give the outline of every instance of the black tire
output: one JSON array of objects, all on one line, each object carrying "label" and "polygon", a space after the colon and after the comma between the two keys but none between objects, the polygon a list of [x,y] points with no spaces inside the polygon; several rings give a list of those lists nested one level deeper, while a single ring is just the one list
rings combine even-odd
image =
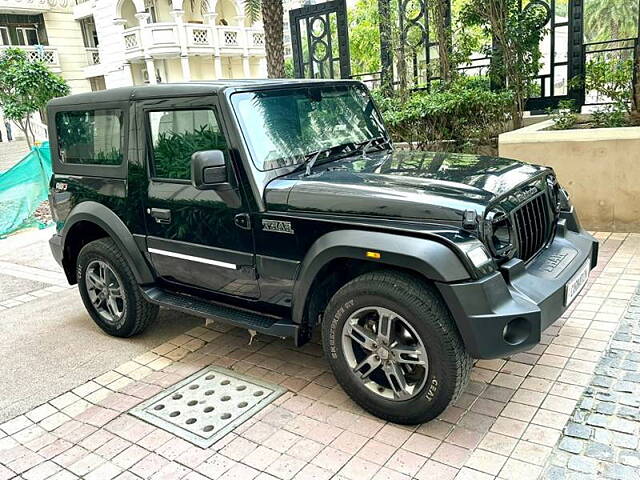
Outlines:
[{"label": "black tire", "polygon": [[[91,317],[98,326],[109,335],[126,338],[139,334],[148,327],[158,315],[159,307],[149,302],[144,298],[136,281],[133,273],[126,260],[115,243],[111,238],[102,238],[86,244],[80,251],[77,262],[77,277],[80,294],[86,308]],[[106,263],[115,273],[122,285],[123,301],[123,314],[121,319],[115,323],[110,323],[104,320],[91,302],[85,279],[87,272],[87,267],[96,260]]]},{"label": "black tire", "polygon": [[[322,328],[324,351],[338,382],[350,397],[363,408],[376,416],[394,423],[414,425],[428,421],[440,415],[450,403],[455,402],[466,386],[473,361],[466,351],[460,335],[448,309],[436,289],[424,281],[405,273],[393,271],[379,271],[365,274],[356,278],[345,285],[332,297],[325,312]],[[347,361],[342,343],[343,326],[353,313],[373,305],[378,306],[398,313],[413,328],[424,344],[428,359],[428,370],[425,383],[416,395],[408,400],[388,399],[376,394],[355,377]]]}]

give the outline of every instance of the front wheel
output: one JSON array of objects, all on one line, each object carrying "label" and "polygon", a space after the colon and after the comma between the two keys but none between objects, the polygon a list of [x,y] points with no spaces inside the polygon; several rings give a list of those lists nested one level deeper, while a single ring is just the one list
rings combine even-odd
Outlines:
[{"label": "front wheel", "polygon": [[88,312],[96,324],[109,335],[120,337],[131,337],[141,332],[158,316],[159,306],[150,303],[143,297],[132,271],[122,254],[113,240],[109,238],[103,238],[86,244],[79,253],[77,264],[77,275],[79,290],[84,304]]},{"label": "front wheel", "polygon": [[344,285],[330,300],[323,320],[323,345],[333,371],[342,388],[362,407],[376,416],[395,423],[406,424],[418,424],[435,418],[460,395],[466,385],[472,362],[466,351],[450,313],[435,289],[419,279],[401,272],[388,271],[367,273]]}]

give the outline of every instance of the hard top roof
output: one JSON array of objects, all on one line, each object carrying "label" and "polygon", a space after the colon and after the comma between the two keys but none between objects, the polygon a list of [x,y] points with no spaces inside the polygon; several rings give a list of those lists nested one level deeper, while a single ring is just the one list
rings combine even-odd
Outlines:
[{"label": "hard top roof", "polygon": [[297,86],[308,84],[314,84],[344,82],[354,82],[350,80],[336,80],[290,79],[220,79],[222,80],[179,83],[170,83],[154,85],[136,86],[123,87],[100,91],[72,95],[52,100],[49,105],[55,107],[94,103],[120,102],[124,101],[171,97],[207,95],[216,94],[228,88],[279,87],[288,85]]}]

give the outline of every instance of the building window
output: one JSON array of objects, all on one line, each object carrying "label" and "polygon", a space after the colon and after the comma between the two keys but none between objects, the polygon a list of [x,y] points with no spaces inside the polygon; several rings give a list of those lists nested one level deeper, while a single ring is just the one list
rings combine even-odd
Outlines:
[{"label": "building window", "polygon": [[0,26],[0,46],[7,45],[11,45],[10,37],[9,35],[9,31],[8,27]]},{"label": "building window", "polygon": [[99,76],[97,77],[93,77],[89,78],[89,81],[91,86],[91,90],[94,91],[99,91],[106,90],[106,86],[105,77],[103,76]]},{"label": "building window", "polygon": [[16,30],[17,41],[17,45],[24,46],[40,45],[37,28],[33,27],[17,27]]},{"label": "building window", "polygon": [[145,0],[145,6],[146,12],[150,14],[150,16],[148,20],[148,23],[157,23],[157,8],[155,2],[155,0]]},{"label": "building window", "polygon": [[88,17],[80,20],[79,21],[82,33],[85,48],[94,48],[98,47],[99,43],[98,35],[93,16]]}]

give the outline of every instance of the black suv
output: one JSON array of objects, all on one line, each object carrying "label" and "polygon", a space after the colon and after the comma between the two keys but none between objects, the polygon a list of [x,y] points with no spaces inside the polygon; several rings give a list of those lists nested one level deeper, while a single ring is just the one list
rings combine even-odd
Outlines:
[{"label": "black suv", "polygon": [[463,390],[474,358],[498,358],[531,348],[579,294],[597,260],[597,242],[582,229],[565,191],[558,185],[552,169],[491,157],[395,150],[367,88],[354,81],[226,81],[134,87],[77,95],[52,101],[48,108],[54,169],[50,198],[58,231],[51,240],[52,251],[72,284],[77,284],[91,318],[108,334],[126,337],[142,332],[162,306],[205,317],[214,317],[258,333],[293,338],[298,346],[308,341],[316,327],[321,328],[326,357],[343,389],[371,413],[397,423],[419,423],[436,417]]}]

